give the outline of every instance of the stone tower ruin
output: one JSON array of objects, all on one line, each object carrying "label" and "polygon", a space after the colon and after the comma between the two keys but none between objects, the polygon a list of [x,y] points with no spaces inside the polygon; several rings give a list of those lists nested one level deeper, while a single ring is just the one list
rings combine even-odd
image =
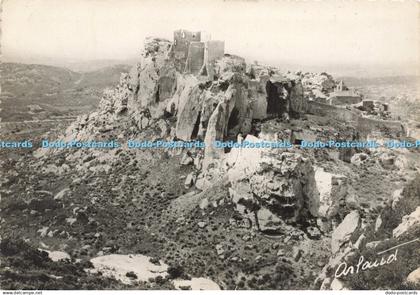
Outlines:
[{"label": "stone tower ruin", "polygon": [[190,73],[196,75],[205,75],[212,76],[214,71],[213,66],[215,60],[224,56],[224,41],[216,40],[210,40],[210,37],[205,38],[206,42],[201,40],[202,35],[201,32],[192,32],[182,29],[174,31],[174,43],[173,47],[176,69],[181,72]]}]

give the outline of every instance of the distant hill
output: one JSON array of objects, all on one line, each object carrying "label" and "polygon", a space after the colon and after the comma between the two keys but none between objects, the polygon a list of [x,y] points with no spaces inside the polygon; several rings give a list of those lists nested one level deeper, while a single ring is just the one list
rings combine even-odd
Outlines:
[{"label": "distant hill", "polygon": [[61,89],[72,87],[75,81],[79,78],[80,74],[69,70],[65,68],[61,68],[52,66],[29,64],[9,63],[3,63],[0,65],[0,69],[2,92],[2,96],[29,96],[33,94],[46,94],[58,91]]},{"label": "distant hill", "polygon": [[138,58],[132,58],[134,59],[120,60],[93,60],[81,62],[73,62],[69,61],[65,62],[64,61],[62,65],[58,65],[72,70],[76,72],[92,72],[100,70],[114,67],[129,66],[133,65],[137,62]]},{"label": "distant hill", "polygon": [[344,76],[337,79],[342,80],[349,86],[352,87],[359,87],[377,85],[403,84],[420,84],[420,77],[416,76],[398,76],[376,77],[364,77]]},{"label": "distant hill", "polygon": [[124,65],[112,65],[114,66],[105,67],[94,71],[79,73],[80,77],[76,83],[78,83],[78,87],[95,87],[104,88],[112,86],[120,79],[121,73],[125,72],[129,72],[132,66]]},{"label": "distant hill", "polygon": [[77,72],[61,67],[33,64],[9,63],[0,64],[1,88],[0,100],[2,101],[0,116],[3,121],[16,121],[38,119],[43,119],[53,116],[75,116],[92,109],[96,106],[100,99],[105,88],[114,86],[119,80],[121,73],[129,71],[130,66],[126,65],[115,65],[90,72]]}]

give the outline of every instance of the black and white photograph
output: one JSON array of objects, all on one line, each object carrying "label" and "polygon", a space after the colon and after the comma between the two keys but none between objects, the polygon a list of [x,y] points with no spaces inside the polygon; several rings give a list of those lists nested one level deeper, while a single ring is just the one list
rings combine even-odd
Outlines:
[{"label": "black and white photograph", "polygon": [[335,294],[365,290],[378,294],[419,294],[420,282],[420,2],[415,0],[211,0],[2,0],[0,6],[0,294],[60,294],[67,290],[82,292],[145,292],[153,290],[185,292],[259,290],[289,292],[332,290]]}]

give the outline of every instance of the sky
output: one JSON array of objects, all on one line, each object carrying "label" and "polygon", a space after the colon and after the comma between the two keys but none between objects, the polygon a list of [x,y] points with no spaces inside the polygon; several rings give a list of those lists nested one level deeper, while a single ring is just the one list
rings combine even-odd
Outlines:
[{"label": "sky", "polygon": [[212,39],[225,40],[225,51],[252,60],[275,64],[327,67],[349,67],[381,70],[389,67],[402,72],[418,69],[420,38],[419,32],[420,2],[413,0],[381,0],[373,1],[357,0],[353,1],[339,0],[263,1],[174,0],[3,0],[2,5],[1,41],[2,59],[6,61],[48,60],[51,64],[69,60],[80,61],[109,59],[123,60],[136,58],[141,50],[144,37],[157,36],[172,39],[173,31],[180,28],[211,33]]}]

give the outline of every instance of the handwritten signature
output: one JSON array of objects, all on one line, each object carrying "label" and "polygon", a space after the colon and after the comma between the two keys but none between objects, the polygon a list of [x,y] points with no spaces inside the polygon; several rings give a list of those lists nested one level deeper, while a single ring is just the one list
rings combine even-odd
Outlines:
[{"label": "handwritten signature", "polygon": [[363,271],[385,265],[390,264],[397,260],[398,249],[396,249],[395,252],[387,257],[383,257],[382,256],[380,260],[377,259],[373,261],[365,260],[364,256],[360,256],[358,263],[355,265],[347,265],[347,263],[346,262],[342,262],[337,268],[335,274],[336,279],[342,277],[340,276],[345,276],[349,274],[359,273],[359,271]]},{"label": "handwritten signature", "polygon": [[394,250],[394,252],[387,256],[383,256],[379,259],[376,259],[373,261],[366,260],[364,256],[360,256],[357,265],[349,265],[345,262],[342,262],[337,268],[335,274],[335,278],[339,278],[343,276],[347,276],[349,274],[359,273],[359,271],[364,271],[370,269],[376,268],[385,265],[390,264],[397,261],[398,249],[400,247],[420,240],[419,238],[418,238],[411,241],[400,244],[383,251],[377,253],[379,256],[387,252]]}]

